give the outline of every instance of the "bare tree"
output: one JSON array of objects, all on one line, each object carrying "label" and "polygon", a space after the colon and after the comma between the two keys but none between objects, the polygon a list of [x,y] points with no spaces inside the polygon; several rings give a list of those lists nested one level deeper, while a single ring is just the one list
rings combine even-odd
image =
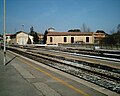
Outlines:
[{"label": "bare tree", "polygon": [[120,24],[118,24],[117,28],[117,32],[120,33]]},{"label": "bare tree", "polygon": [[91,31],[89,27],[84,23],[83,24],[81,30],[82,28],[82,32],[90,32]]},{"label": "bare tree", "polygon": [[90,32],[91,31],[89,27],[87,27],[87,32]]},{"label": "bare tree", "polygon": [[86,31],[86,27],[85,22],[82,26],[82,31],[85,32]]},{"label": "bare tree", "polygon": [[110,30],[110,34],[113,34],[117,32],[113,29],[114,30]]}]

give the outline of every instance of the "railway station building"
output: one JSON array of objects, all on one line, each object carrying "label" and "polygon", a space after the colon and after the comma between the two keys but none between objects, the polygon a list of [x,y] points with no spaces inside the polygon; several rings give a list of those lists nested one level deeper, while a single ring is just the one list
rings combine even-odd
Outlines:
[{"label": "railway station building", "polygon": [[100,33],[88,32],[62,32],[48,31],[47,35],[46,36],[47,38],[46,43],[47,45],[51,45],[66,44],[74,43],[85,44],[92,44],[96,43],[99,44],[101,39],[105,37],[105,34],[104,33]]},{"label": "railway station building", "polygon": [[47,32],[46,37],[46,43],[47,45],[51,45],[66,44],[76,43],[81,44],[92,44],[96,43],[99,44],[101,40],[105,37],[105,33],[97,32],[56,32],[54,28],[50,27],[52,28],[47,28],[49,29],[45,31],[47,31],[46,34]]},{"label": "railway station building", "polygon": [[50,45],[48,44],[50,44],[54,45],[55,43],[55,45],[60,44],[77,43],[77,42],[82,43],[94,43],[93,38],[93,32],[87,32],[89,33],[85,32],[84,33],[80,32],[48,32],[47,36],[47,40],[46,44]]}]

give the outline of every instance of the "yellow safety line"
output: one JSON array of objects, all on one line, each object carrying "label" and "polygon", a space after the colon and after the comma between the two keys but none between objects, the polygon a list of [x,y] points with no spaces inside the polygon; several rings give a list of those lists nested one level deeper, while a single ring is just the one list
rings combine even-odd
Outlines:
[{"label": "yellow safety line", "polygon": [[82,91],[71,85],[56,77],[43,70],[39,69],[41,68],[36,67],[33,65],[22,59],[18,58],[18,59],[26,64],[39,71],[45,74],[55,80],[63,84],[72,89],[76,91],[84,96],[91,96],[86,93]]}]

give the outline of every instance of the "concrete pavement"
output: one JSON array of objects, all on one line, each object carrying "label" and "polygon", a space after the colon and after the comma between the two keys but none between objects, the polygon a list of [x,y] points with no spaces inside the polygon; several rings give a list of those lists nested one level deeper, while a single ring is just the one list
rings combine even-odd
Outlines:
[{"label": "concrete pavement", "polygon": [[[24,79],[20,73],[10,64],[12,63],[10,63],[6,66],[3,65],[3,53],[0,49],[0,96],[43,96],[42,93],[40,93],[37,89]],[[6,60],[8,61],[11,59],[7,60],[9,59]],[[28,75],[27,73],[26,75]]]}]

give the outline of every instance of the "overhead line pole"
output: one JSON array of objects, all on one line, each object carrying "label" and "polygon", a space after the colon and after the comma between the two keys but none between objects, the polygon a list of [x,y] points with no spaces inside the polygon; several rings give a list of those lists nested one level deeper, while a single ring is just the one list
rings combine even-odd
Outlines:
[{"label": "overhead line pole", "polygon": [[4,66],[6,63],[6,0],[4,0]]}]

